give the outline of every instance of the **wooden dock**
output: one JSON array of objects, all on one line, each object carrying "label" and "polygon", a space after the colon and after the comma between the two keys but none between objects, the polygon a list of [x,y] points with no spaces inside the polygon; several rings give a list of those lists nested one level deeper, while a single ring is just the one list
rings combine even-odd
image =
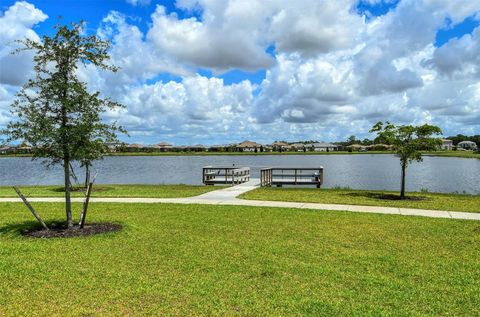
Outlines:
[{"label": "wooden dock", "polygon": [[250,179],[250,167],[221,166],[207,166],[203,168],[202,179],[203,177],[203,184],[208,185],[213,185],[217,184],[226,185],[232,185],[232,186],[248,182]]},{"label": "wooden dock", "polygon": [[260,183],[262,187],[269,186],[275,186],[280,187],[284,185],[315,185],[318,189],[323,183],[324,174],[323,171],[323,167],[273,167],[271,168],[262,168],[260,171]]}]

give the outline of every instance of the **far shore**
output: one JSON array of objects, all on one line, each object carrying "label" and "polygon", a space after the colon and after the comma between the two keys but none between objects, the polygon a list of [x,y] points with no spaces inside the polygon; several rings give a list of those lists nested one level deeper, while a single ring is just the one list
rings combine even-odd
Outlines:
[{"label": "far shore", "polygon": [[[319,152],[309,151],[305,152],[301,151],[279,152],[206,152],[208,151],[200,152],[195,152],[191,151],[185,152],[175,152],[171,151],[169,152],[124,152],[108,153],[104,156],[238,156],[277,155],[350,155],[387,154],[394,155],[395,153],[391,151],[364,151],[366,152],[355,151],[351,152],[347,151],[341,151]],[[476,158],[480,159],[480,152],[464,151],[435,151],[433,152],[424,152],[423,155],[428,156],[448,157],[469,158]],[[11,158],[12,157],[31,157],[31,154],[0,154],[0,158],[5,157]]]}]

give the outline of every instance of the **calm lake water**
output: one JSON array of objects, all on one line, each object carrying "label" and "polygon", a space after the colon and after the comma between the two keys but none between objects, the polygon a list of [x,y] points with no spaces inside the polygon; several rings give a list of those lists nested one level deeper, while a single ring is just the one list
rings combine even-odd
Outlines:
[{"label": "calm lake water", "polygon": [[[312,167],[323,166],[325,174],[325,187],[349,187],[353,189],[373,189],[398,190],[400,181],[400,167],[398,158],[392,155],[365,155],[299,155],[217,156],[126,156],[108,157],[95,163],[95,170],[98,174],[96,182],[108,184],[201,184],[202,167],[209,165],[231,165],[252,167],[252,175],[258,177],[260,168],[271,166],[299,166]],[[414,163],[407,169],[407,191],[418,191],[426,189],[432,192],[452,192],[480,194],[480,160],[472,159],[437,157],[425,157],[423,163]],[[48,170],[38,161],[33,161],[29,158],[0,158],[0,185],[45,185],[62,183],[62,169],[58,167]]]}]

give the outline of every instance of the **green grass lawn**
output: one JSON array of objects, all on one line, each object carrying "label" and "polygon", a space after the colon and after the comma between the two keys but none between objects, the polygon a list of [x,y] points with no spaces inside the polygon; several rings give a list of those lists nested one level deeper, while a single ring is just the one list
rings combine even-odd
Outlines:
[{"label": "green grass lawn", "polygon": [[[94,190],[92,193],[92,197],[137,197],[160,198],[191,197],[202,194],[214,190],[220,189],[220,186],[177,185],[94,185]],[[64,196],[63,187],[61,186],[20,186],[19,188],[26,197],[60,197]],[[0,187],[0,197],[18,197],[12,187],[4,187]],[[84,197],[85,195],[83,191],[72,192],[72,197]]]},{"label": "green grass lawn", "polygon": [[[237,206],[110,204],[91,204],[90,221],[110,221],[124,224],[122,232],[80,238],[33,239],[20,236],[19,231],[29,225],[32,218],[22,203],[0,203],[0,316],[118,316],[122,315],[189,316],[472,316],[480,315],[480,222],[390,215],[364,214]],[[47,221],[63,220],[62,204],[38,203],[34,205]],[[75,204],[77,213],[81,204]]]},{"label": "green grass lawn", "polygon": [[399,196],[398,192],[377,191],[365,190],[333,189],[299,188],[290,188],[262,187],[241,195],[242,199],[298,202],[333,204],[363,205],[372,206],[381,206],[425,209],[455,211],[474,212],[480,212],[480,195],[443,194],[433,193],[407,193],[407,196],[422,197],[426,199],[420,200],[402,200],[380,199],[379,196],[386,195],[394,195]]},{"label": "green grass lawn", "polygon": [[466,151],[439,151],[437,152],[429,152],[425,153],[425,155],[430,156],[452,157],[469,158],[476,158],[480,159],[480,152]]}]

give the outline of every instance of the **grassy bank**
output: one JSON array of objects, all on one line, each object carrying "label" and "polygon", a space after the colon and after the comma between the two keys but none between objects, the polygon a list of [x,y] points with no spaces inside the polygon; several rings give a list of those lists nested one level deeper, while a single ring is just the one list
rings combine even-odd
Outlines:
[{"label": "grassy bank", "polygon": [[[478,222],[401,216],[230,206],[111,204],[91,204],[91,221],[112,221],[124,224],[122,232],[89,237],[64,239],[26,239],[18,233],[30,223],[31,216],[21,203],[0,203],[0,315],[59,316],[117,316],[122,315],[195,316],[325,316],[344,315],[394,316],[407,315],[440,316],[480,315],[480,250],[480,226]],[[48,221],[64,219],[62,204],[38,203],[36,207]]]},{"label": "grassy bank", "polygon": [[440,210],[472,212],[480,212],[480,195],[441,194],[433,193],[407,193],[407,196],[416,198],[422,200],[398,200],[394,199],[398,192],[377,191],[338,189],[295,188],[268,188],[264,187],[245,193],[240,197],[244,199],[261,200],[316,203],[379,206]]},{"label": "grassy bank", "polygon": [[480,152],[464,151],[440,151],[436,152],[428,152],[424,154],[430,156],[449,157],[472,158],[475,158],[480,159]]},{"label": "grassy bank", "polygon": [[[94,190],[92,193],[92,197],[137,197],[160,198],[190,197],[199,195],[210,191],[219,189],[221,187],[186,185],[99,185],[94,185]],[[29,197],[60,197],[64,196],[63,186],[19,186],[23,194]],[[12,187],[0,187],[0,197],[18,197]],[[72,192],[72,197],[84,197],[84,192],[80,190]]]}]

